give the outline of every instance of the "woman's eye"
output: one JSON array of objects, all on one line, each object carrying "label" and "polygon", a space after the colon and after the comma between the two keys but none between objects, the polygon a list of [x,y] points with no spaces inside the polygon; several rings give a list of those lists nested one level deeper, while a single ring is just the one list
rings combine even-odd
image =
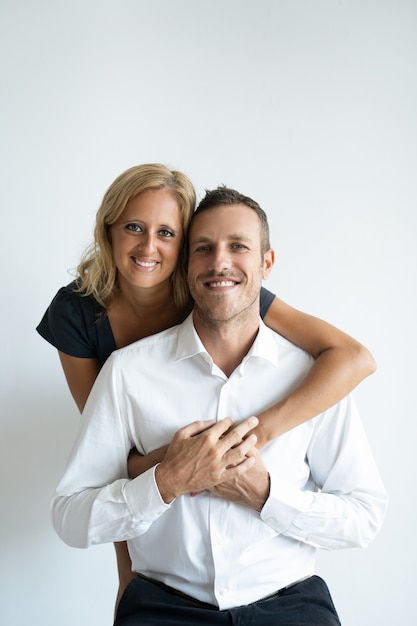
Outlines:
[{"label": "woman's eye", "polygon": [[160,236],[165,237],[173,237],[174,235],[175,234],[171,231],[167,229],[163,229],[159,231]]},{"label": "woman's eye", "polygon": [[142,229],[140,225],[135,223],[130,223],[125,226],[126,230],[133,232],[142,232]]}]

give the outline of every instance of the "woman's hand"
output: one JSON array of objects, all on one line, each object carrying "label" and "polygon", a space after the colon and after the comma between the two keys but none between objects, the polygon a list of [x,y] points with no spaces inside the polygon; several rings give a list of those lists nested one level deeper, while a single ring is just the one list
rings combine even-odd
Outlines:
[{"label": "woman's hand", "polygon": [[128,474],[131,479],[135,478],[164,460],[168,446],[167,445],[157,449],[146,455],[141,455],[135,447],[130,451],[128,459]]}]

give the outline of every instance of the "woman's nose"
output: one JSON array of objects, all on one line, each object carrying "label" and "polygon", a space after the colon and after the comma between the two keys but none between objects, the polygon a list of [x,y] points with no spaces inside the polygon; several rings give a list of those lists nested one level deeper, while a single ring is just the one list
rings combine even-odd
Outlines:
[{"label": "woman's nose", "polygon": [[155,249],[155,238],[154,234],[150,233],[145,233],[141,239],[140,246],[141,250],[150,253],[148,252],[153,252]]}]

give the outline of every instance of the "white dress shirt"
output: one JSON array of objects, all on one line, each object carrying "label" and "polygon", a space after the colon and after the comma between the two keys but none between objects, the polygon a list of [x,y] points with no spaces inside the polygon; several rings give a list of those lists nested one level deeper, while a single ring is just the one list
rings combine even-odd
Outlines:
[{"label": "white dress shirt", "polygon": [[197,335],[190,315],[183,324],[116,351],[105,364],[93,388],[84,411],[80,433],[53,502],[53,520],[56,531],[67,544],[80,548],[99,543],[127,540],[134,570],[222,609],[251,603],[313,572],[316,548],[337,549],[367,545],[380,528],[387,505],[387,497],[352,398],[348,397],[326,412],[274,440],[262,449],[262,456],[270,474],[270,495],[260,513],[204,492],[195,497],[184,495],[168,505],[162,500],[155,481],[153,468],[132,480],[127,479],[127,456],[133,446],[145,454],[169,442],[177,430],[195,420],[221,419],[229,415],[236,421],[255,415],[287,395],[298,385],[312,365],[312,357],[260,323],[259,333],[247,356],[229,378],[215,365]]}]

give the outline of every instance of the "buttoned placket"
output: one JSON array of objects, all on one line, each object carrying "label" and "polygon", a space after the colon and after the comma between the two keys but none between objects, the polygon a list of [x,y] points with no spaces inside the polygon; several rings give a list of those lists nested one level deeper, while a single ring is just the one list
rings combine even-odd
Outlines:
[{"label": "buttoned placket", "polygon": [[[225,501],[218,497],[212,494],[211,499],[209,512],[210,536],[214,567],[215,576],[214,581],[214,592],[220,607],[227,601],[227,597],[230,591],[231,573],[231,568],[233,565],[234,555],[230,553],[231,541],[227,534],[227,518],[229,507],[225,512]],[[217,415],[217,421],[229,416],[234,417],[230,415],[231,400],[233,399],[233,382],[236,378],[242,376],[238,368],[229,379],[221,372],[222,378],[224,377],[224,383],[219,391]]]}]

